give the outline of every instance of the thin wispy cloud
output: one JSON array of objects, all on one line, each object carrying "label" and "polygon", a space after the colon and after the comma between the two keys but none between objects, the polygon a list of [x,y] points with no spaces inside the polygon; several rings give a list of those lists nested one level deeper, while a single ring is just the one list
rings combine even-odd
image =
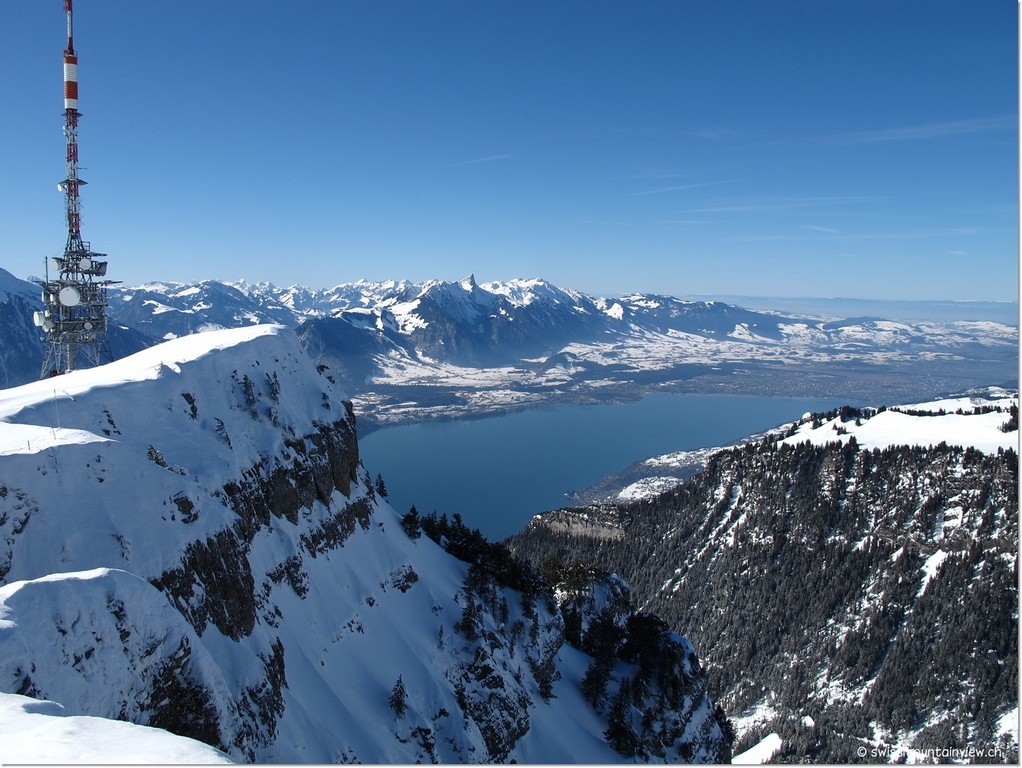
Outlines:
[{"label": "thin wispy cloud", "polygon": [[706,220],[694,219],[664,219],[653,222],[656,224],[664,226],[700,226],[712,223]]},{"label": "thin wispy cloud", "polygon": [[717,141],[723,139],[731,138],[737,136],[737,132],[729,128],[702,128],[693,130],[687,131],[688,135],[704,139],[710,141]]},{"label": "thin wispy cloud", "polygon": [[[833,240],[844,241],[872,241],[925,239],[968,236],[983,234],[988,231],[982,227],[951,227],[926,230],[914,230],[883,232],[846,233],[832,232],[836,236]],[[737,242],[798,241],[804,239],[792,234],[761,234],[728,238],[730,242]],[[802,227],[807,229],[812,227]]]},{"label": "thin wispy cloud", "polygon": [[601,226],[624,227],[633,226],[632,223],[619,220],[609,219],[596,219],[574,218],[566,220],[573,224],[578,224],[590,226]]},{"label": "thin wispy cloud", "polygon": [[856,204],[875,203],[885,198],[866,196],[823,196],[821,197],[791,198],[773,198],[760,200],[725,202],[684,209],[684,213],[696,214],[719,213],[774,213],[800,210],[822,206],[833,205],[846,206]]},{"label": "thin wispy cloud", "polygon": [[733,183],[729,181],[716,181],[714,182],[692,183],[653,188],[629,193],[630,196],[642,196],[660,194],[708,187],[722,184]]},{"label": "thin wispy cloud", "polygon": [[960,136],[1000,132],[1015,129],[1016,125],[1015,117],[1003,117],[981,118],[914,125],[844,133],[821,138],[820,143],[835,146],[874,143],[928,140]]},{"label": "thin wispy cloud", "polygon": [[930,238],[959,237],[984,234],[988,232],[988,228],[973,226],[963,226],[959,227],[937,228],[929,230],[912,230],[897,232],[851,234],[844,236],[845,239],[854,240],[876,240]]},{"label": "thin wispy cloud", "polygon": [[660,167],[644,167],[631,174],[624,177],[627,180],[645,180],[650,181],[676,179],[690,179],[694,176],[690,173],[682,173],[672,169]]},{"label": "thin wispy cloud", "polygon": [[451,168],[482,164],[508,160],[513,156],[509,154],[496,154],[483,157],[452,163],[443,167],[447,168]]},{"label": "thin wispy cloud", "polygon": [[803,225],[802,228],[811,231],[818,232],[826,234],[839,234],[839,230],[828,227],[816,225]]}]

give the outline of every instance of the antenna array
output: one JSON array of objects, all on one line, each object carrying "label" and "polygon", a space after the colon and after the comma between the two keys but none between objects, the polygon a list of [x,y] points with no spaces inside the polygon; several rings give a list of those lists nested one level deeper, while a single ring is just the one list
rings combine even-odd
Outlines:
[{"label": "antenna array", "polygon": [[73,23],[72,0],[63,0],[67,19],[67,46],[64,52],[64,98],[67,177],[57,186],[64,195],[68,235],[63,257],[55,259],[58,276],[51,280],[48,263],[45,280],[36,281],[42,288],[43,310],[35,313],[33,322],[45,332],[46,353],[41,372],[42,378],[113,360],[107,335],[107,287],[117,282],[103,279],[107,270],[105,255],[91,250],[90,244],[81,237],[80,188],[87,183],[78,176],[78,58],[73,43]]}]

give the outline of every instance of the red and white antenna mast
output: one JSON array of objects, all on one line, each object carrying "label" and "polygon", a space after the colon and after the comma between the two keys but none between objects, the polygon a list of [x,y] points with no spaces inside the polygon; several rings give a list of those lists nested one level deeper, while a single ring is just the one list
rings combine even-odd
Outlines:
[{"label": "red and white antenna mast", "polygon": [[67,45],[63,55],[66,156],[66,177],[57,187],[65,195],[65,211],[68,233],[63,258],[55,258],[59,277],[50,281],[48,267],[46,280],[38,282],[43,287],[42,299],[46,309],[35,314],[35,322],[46,334],[46,354],[41,373],[42,378],[74,370],[84,365],[96,365],[113,359],[106,333],[107,287],[114,282],[94,279],[106,275],[107,262],[102,259],[106,254],[95,253],[81,235],[80,189],[86,182],[80,179],[78,173],[78,58],[73,41],[73,17],[72,0],[63,0],[67,21]]},{"label": "red and white antenna mast", "polygon": [[85,251],[80,229],[80,205],[79,188],[86,183],[78,178],[78,59],[73,42],[73,17],[72,0],[64,0],[64,8],[67,19],[67,43],[63,59],[65,123],[64,131],[67,147],[66,161],[67,177],[61,185],[65,195],[65,204],[68,233],[66,252]]}]

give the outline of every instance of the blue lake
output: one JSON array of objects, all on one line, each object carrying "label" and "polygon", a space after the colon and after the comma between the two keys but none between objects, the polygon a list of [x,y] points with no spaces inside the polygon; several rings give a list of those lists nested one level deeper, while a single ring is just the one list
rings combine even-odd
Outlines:
[{"label": "blue lake", "polygon": [[361,458],[372,477],[382,475],[392,505],[402,514],[414,504],[421,513],[459,513],[467,525],[478,528],[489,540],[498,540],[521,530],[535,514],[569,505],[565,493],[585,488],[641,459],[668,452],[729,444],[794,420],[809,411],[825,411],[847,403],[834,400],[723,395],[654,394],[630,403],[591,405],[562,405],[473,420],[422,423],[382,428],[359,439]]}]

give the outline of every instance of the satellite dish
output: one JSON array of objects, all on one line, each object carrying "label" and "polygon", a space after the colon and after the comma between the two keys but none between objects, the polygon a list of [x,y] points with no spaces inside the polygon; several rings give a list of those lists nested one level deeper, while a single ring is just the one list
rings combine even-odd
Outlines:
[{"label": "satellite dish", "polygon": [[58,298],[60,304],[67,307],[77,306],[81,300],[80,292],[72,286],[66,286],[59,291]]},{"label": "satellite dish", "polygon": [[89,331],[93,330],[93,325],[91,322],[87,321],[83,324],[83,327],[85,331]]}]

